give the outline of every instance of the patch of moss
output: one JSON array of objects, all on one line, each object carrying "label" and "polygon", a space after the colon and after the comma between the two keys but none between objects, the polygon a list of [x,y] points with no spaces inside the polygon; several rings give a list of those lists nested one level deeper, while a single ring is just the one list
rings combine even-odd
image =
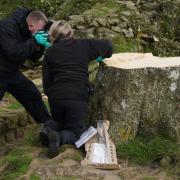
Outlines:
[{"label": "patch of moss", "polygon": [[34,131],[32,130],[27,133],[25,137],[25,142],[27,145],[34,146],[38,146],[40,143],[39,136],[37,132],[38,132],[37,127]]},{"label": "patch of moss", "polygon": [[116,38],[112,39],[114,47],[114,53],[123,52],[139,52],[140,50],[140,44],[138,40],[136,39],[126,39],[126,38],[122,36],[117,36],[119,37],[114,37]]},{"label": "patch of moss", "polygon": [[15,148],[12,150],[7,154],[3,157],[3,161],[7,163],[8,163],[8,165],[7,167],[1,175],[1,178],[4,180],[16,179],[18,177],[22,175],[27,172],[29,165],[32,160],[32,156],[31,155],[27,153],[26,148],[18,147],[20,148]]},{"label": "patch of moss", "polygon": [[38,176],[34,174],[31,174],[29,179],[32,180],[39,180],[42,179]]},{"label": "patch of moss", "polygon": [[92,8],[92,9],[89,10],[84,13],[85,14],[91,14],[95,17],[102,17],[107,16],[112,14],[112,12],[117,14],[118,12],[118,15],[121,11],[125,10],[125,6],[124,6],[120,4],[116,2],[118,1],[111,0],[107,0],[105,1],[96,3]]},{"label": "patch of moss", "polygon": [[23,107],[19,102],[15,102],[10,104],[6,107],[9,109],[21,109]]},{"label": "patch of moss", "polygon": [[157,162],[164,157],[168,156],[172,159],[176,159],[178,155],[180,152],[180,146],[173,141],[172,140],[161,137],[160,137],[154,136],[156,137],[137,137],[137,138],[126,143],[120,143],[117,147],[117,154],[119,158],[126,158],[133,162],[137,163],[138,164],[149,164],[153,162]]}]

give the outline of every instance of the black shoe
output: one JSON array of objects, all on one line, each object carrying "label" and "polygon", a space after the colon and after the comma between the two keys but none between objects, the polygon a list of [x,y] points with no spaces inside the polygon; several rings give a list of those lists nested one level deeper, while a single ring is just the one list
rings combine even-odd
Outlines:
[{"label": "black shoe", "polygon": [[47,147],[49,146],[49,142],[48,135],[49,129],[47,127],[43,127],[41,131],[40,129],[39,135],[42,146]]},{"label": "black shoe", "polygon": [[49,147],[48,152],[49,158],[53,158],[59,154],[59,152],[60,144],[58,135],[56,131],[49,131],[48,135],[49,143]]}]

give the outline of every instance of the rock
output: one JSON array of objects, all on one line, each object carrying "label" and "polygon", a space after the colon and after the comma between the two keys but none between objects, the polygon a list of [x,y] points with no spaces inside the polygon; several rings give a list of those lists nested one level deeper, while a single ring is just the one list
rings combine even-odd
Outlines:
[{"label": "rock", "polygon": [[43,90],[42,79],[34,79],[33,82],[41,93],[43,92]]},{"label": "rock", "polygon": [[167,157],[163,157],[160,161],[159,163],[161,167],[166,168],[170,167],[171,163],[170,165],[171,159],[169,156],[165,156]]},{"label": "rock", "polygon": [[126,141],[133,138],[138,134],[148,134],[168,136],[180,142],[180,124],[179,120],[180,116],[180,107],[179,103],[180,97],[180,70],[179,66],[176,67],[160,68],[125,69],[120,69],[101,65],[97,77],[95,85],[95,93],[91,103],[91,110],[89,116],[92,122],[102,118],[110,121],[110,135],[117,144],[120,141]]},{"label": "rock", "polygon": [[85,30],[87,28],[85,26],[81,25],[77,25],[76,28],[78,30]]},{"label": "rock", "polygon": [[111,29],[116,32],[122,32],[122,28],[121,27],[113,26],[112,25]]},{"label": "rock", "polygon": [[107,25],[107,19],[105,18],[97,18],[96,20],[99,24],[101,26],[106,27]]},{"label": "rock", "polygon": [[83,16],[79,15],[71,15],[70,17],[69,15],[69,20],[74,22],[76,24],[84,24],[85,21]]},{"label": "rock", "polygon": [[6,143],[5,137],[4,136],[0,136],[0,147],[5,145]]},{"label": "rock", "polygon": [[5,136],[6,141],[9,143],[11,143],[15,141],[16,137],[16,130],[14,129],[15,130],[8,131]]},{"label": "rock", "polygon": [[134,34],[132,28],[128,28],[130,29],[122,29],[121,32],[123,32],[126,38],[133,38],[134,36]]},{"label": "rock", "polygon": [[5,122],[3,118],[0,118],[0,135],[3,135],[6,130],[6,126]]},{"label": "rock", "polygon": [[27,115],[26,111],[23,109],[18,111],[17,111],[18,125],[20,127],[24,127],[28,124]]},{"label": "rock", "polygon": [[117,175],[106,175],[103,180],[121,180],[121,178]]},{"label": "rock", "polygon": [[126,5],[127,8],[131,10],[137,10],[137,7],[134,5],[136,4],[130,1],[116,1],[121,4]]},{"label": "rock", "polygon": [[63,167],[67,167],[76,166],[77,164],[77,162],[71,159],[67,159],[65,160],[61,163],[62,168]]},{"label": "rock", "polygon": [[129,20],[125,17],[123,16],[121,16],[120,19],[128,24],[130,24]]},{"label": "rock", "polygon": [[145,12],[145,13],[148,17],[150,19],[155,19],[157,17],[158,13],[157,11],[148,11],[150,12]]},{"label": "rock", "polygon": [[120,13],[124,16],[131,16],[132,14],[132,12],[128,11],[123,11]]},{"label": "rock", "polygon": [[90,25],[92,27],[99,27],[99,24],[95,18]]},{"label": "rock", "polygon": [[85,14],[84,17],[85,23],[89,24],[87,25],[91,24],[92,20],[93,20],[93,16],[90,14]]},{"label": "rock", "polygon": [[108,18],[107,19],[107,23],[111,26],[115,26],[119,24],[120,20],[117,18],[112,18],[114,19]]},{"label": "rock", "polygon": [[95,35],[97,36],[95,37],[102,38],[110,38],[110,39],[119,35],[119,33],[113,31],[107,28],[100,28],[96,29]]}]

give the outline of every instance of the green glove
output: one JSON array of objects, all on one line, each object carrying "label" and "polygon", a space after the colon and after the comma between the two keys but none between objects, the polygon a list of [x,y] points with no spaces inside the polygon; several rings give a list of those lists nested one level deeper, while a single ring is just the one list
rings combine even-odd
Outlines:
[{"label": "green glove", "polygon": [[96,59],[96,62],[103,62],[104,58],[100,56]]},{"label": "green glove", "polygon": [[38,32],[33,35],[36,41],[39,45],[43,45],[45,47],[46,42],[47,44],[47,40],[48,34],[43,31],[40,31]]}]

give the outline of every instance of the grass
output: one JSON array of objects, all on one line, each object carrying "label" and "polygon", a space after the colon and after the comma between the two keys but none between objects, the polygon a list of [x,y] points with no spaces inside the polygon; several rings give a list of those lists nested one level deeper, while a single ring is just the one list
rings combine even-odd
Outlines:
[{"label": "grass", "polygon": [[21,109],[23,107],[19,102],[15,102],[10,104],[6,107],[9,109],[13,110],[17,109]]},{"label": "grass", "polygon": [[[1,174],[0,177],[0,179],[7,180],[16,179],[27,172],[28,170],[28,168],[33,158],[33,156],[34,148],[35,148],[40,144],[37,131],[37,125],[34,125],[33,127],[26,132],[26,134],[25,138],[20,145],[16,146],[13,146],[13,149],[10,150],[4,155],[0,158],[0,167],[2,167],[4,163],[7,163],[7,166]],[[32,174],[30,178],[30,180],[36,180],[40,179],[39,177],[34,174]]]},{"label": "grass", "polygon": [[31,155],[27,153],[27,148],[21,147],[17,147],[10,151],[9,153],[4,156],[2,161],[8,163],[7,167],[6,168],[1,175],[1,179],[6,180],[15,179],[20,176],[27,172],[29,165],[32,159],[32,157]]},{"label": "grass", "polygon": [[112,40],[114,45],[114,53],[123,52],[139,52],[140,50],[140,45],[138,40],[136,39],[131,39],[129,40],[122,36],[117,36],[119,37],[116,37]]},{"label": "grass", "polygon": [[104,2],[100,2],[95,4],[92,9],[91,9],[87,11],[86,10],[84,14],[92,14],[94,18],[95,17],[102,17],[107,16],[112,14],[112,12],[117,14],[126,9],[127,8],[123,5],[121,5],[115,1],[111,0],[107,0]]},{"label": "grass", "polygon": [[34,174],[31,174],[29,180],[39,180],[42,179],[38,176]]},{"label": "grass", "polygon": [[145,164],[149,164],[153,162],[157,162],[164,157],[168,156],[169,157],[173,160],[177,160],[176,159],[180,153],[180,146],[173,141],[172,140],[161,137],[137,137],[136,139],[132,140],[131,140],[127,143],[122,143],[117,146],[117,154],[119,158],[125,158],[135,163],[144,165]]}]

